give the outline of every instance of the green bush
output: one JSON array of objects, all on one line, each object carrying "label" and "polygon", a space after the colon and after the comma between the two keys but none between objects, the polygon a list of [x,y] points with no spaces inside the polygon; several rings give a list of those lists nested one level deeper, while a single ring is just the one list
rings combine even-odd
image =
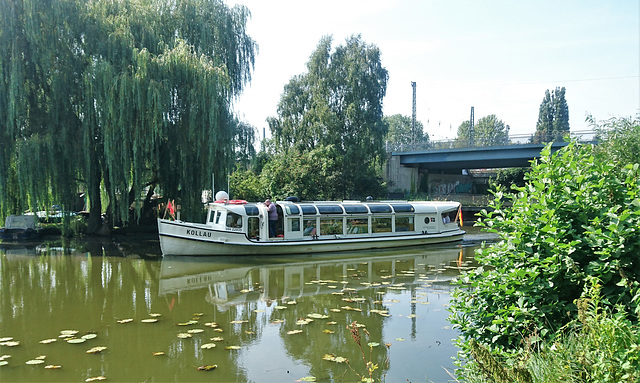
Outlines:
[{"label": "green bush", "polygon": [[462,332],[459,341],[463,358],[469,356],[471,338],[495,350],[516,353],[534,335],[542,339],[550,339],[553,334],[576,317],[578,310],[574,300],[579,299],[589,277],[595,277],[602,281],[602,303],[606,308],[621,304],[633,311],[637,304],[632,298],[632,289],[640,280],[640,235],[640,182],[638,165],[620,167],[595,154],[593,146],[571,142],[567,147],[551,155],[549,145],[544,149],[540,160],[533,163],[524,187],[514,187],[508,194],[499,186],[493,192],[495,198],[490,204],[492,212],[482,211],[478,224],[488,230],[499,234],[501,241],[478,249],[477,259],[481,267],[462,276],[452,300],[450,321]]}]

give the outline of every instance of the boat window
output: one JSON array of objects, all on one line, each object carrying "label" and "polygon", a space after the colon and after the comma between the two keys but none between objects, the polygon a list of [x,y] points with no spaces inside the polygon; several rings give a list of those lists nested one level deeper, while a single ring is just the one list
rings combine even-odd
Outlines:
[{"label": "boat window", "polygon": [[343,218],[320,218],[320,235],[324,235],[341,234],[343,233]]},{"label": "boat window", "polygon": [[442,213],[442,217],[443,223],[457,222],[458,216],[458,211],[454,211],[456,210],[445,213]]},{"label": "boat window", "polygon": [[304,230],[304,236],[312,236],[316,235],[317,232],[316,227],[316,220],[317,219],[314,218],[310,219],[305,219],[303,220]]},{"label": "boat window", "polygon": [[395,228],[396,232],[410,231],[414,231],[415,230],[414,221],[414,216],[396,216],[395,224]]},{"label": "boat window", "polygon": [[311,205],[302,205],[301,208],[304,215],[316,215],[317,213],[315,206]]},{"label": "boat window", "polygon": [[299,210],[298,206],[294,205],[284,205],[285,210],[287,215],[295,215],[299,214]]},{"label": "boat window", "polygon": [[259,218],[257,217],[249,217],[248,220],[248,232],[249,238],[254,239],[259,239]]},{"label": "boat window", "polygon": [[352,217],[354,218],[349,217],[347,220],[347,234],[368,234],[368,218],[364,217]]},{"label": "boat window", "polygon": [[230,212],[227,213],[226,225],[227,227],[236,228],[241,228],[242,226],[242,216],[238,214]]},{"label": "boat window", "polygon": [[343,214],[343,211],[340,205],[318,205],[317,207],[320,214]]},{"label": "boat window", "polygon": [[259,210],[257,206],[253,205],[244,205],[245,211],[248,216],[258,216],[259,214]]},{"label": "boat window", "polygon": [[299,232],[300,230],[300,219],[296,217],[297,218],[288,218],[290,231],[295,232]]},{"label": "boat window", "polygon": [[366,206],[361,204],[359,205],[343,205],[344,209],[347,214],[367,214],[368,210]]},{"label": "boat window", "polygon": [[214,222],[215,214],[217,212],[213,211],[210,211],[209,214],[209,222],[212,223]]},{"label": "boat window", "polygon": [[402,213],[413,212],[415,211],[414,207],[410,204],[393,204],[391,205],[396,213]]},{"label": "boat window", "polygon": [[372,220],[372,232],[374,233],[387,232],[391,232],[392,226],[391,221],[391,217],[373,217]]},{"label": "boat window", "polygon": [[392,213],[391,206],[383,204],[368,204],[369,210],[370,208],[371,213]]},{"label": "boat window", "polygon": [[219,224],[220,222],[220,218],[222,214],[222,211],[217,211],[216,213],[215,224]]}]

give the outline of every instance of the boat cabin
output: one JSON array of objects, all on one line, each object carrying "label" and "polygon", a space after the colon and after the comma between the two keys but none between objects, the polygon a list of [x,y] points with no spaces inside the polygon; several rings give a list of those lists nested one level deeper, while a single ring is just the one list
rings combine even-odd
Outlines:
[{"label": "boat cabin", "polygon": [[304,240],[392,236],[415,234],[435,234],[459,229],[459,202],[408,202],[404,201],[372,202],[347,201],[339,202],[297,202],[287,201],[275,202],[278,214],[277,238],[269,238],[267,207],[261,203],[247,203],[243,201],[230,201],[226,203],[215,202],[208,204],[207,225],[217,230],[245,234],[250,241]]}]

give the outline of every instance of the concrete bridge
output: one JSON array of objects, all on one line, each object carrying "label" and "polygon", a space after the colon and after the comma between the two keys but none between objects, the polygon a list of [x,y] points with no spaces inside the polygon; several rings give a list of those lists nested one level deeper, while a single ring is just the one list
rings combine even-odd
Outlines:
[{"label": "concrete bridge", "polygon": [[[422,194],[427,194],[432,197],[445,197],[455,194],[486,194],[488,186],[488,178],[497,172],[491,169],[517,167],[528,167],[533,159],[538,158],[545,144],[530,144],[526,143],[496,146],[404,151],[394,151],[389,153],[386,172],[386,177],[390,198],[405,198],[411,195]],[[551,145],[552,153],[568,145],[568,142],[556,142]]]}]

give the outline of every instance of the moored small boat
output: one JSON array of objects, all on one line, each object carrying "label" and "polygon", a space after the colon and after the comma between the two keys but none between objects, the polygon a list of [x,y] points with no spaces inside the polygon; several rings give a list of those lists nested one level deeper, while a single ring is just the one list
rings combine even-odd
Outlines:
[{"label": "moored small boat", "polygon": [[344,201],[300,202],[295,199],[276,202],[278,216],[276,237],[269,237],[268,207],[262,203],[251,203],[241,200],[229,200],[225,193],[217,201],[207,204],[207,217],[205,223],[196,223],[177,220],[158,219],[159,239],[163,255],[265,255],[311,253],[373,249],[379,249],[440,243],[461,240],[464,234],[460,221],[461,211],[459,202],[413,201],[380,201],[376,202]]},{"label": "moored small boat", "polygon": [[0,239],[5,240],[27,240],[37,238],[40,234],[37,219],[35,215],[11,215],[6,218],[4,227],[0,228]]}]

